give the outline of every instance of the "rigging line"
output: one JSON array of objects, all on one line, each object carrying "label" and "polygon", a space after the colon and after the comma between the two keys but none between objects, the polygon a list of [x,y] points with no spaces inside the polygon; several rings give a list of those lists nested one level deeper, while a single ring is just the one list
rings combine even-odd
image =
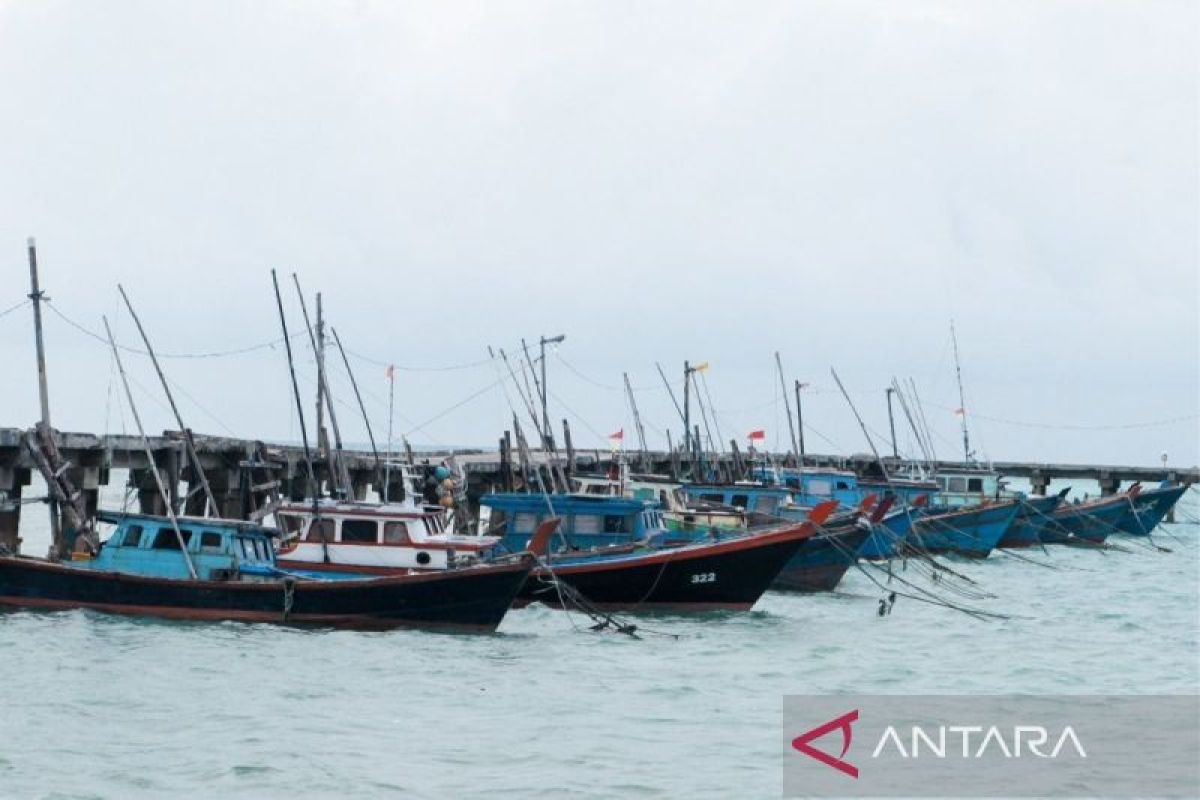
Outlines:
[{"label": "rigging line", "polygon": [[[1040,423],[1014,420],[974,413],[974,418],[996,423],[1036,429],[1053,430],[1101,431],[1110,430],[1129,430],[1164,426],[1200,419],[1200,414],[1192,414],[1156,420],[1124,424],[1106,425],[1081,425]],[[953,410],[948,407],[932,403],[928,405],[947,410]]]},{"label": "rigging line", "polygon": [[[20,302],[0,312],[0,317],[3,317],[20,309],[32,302],[28,299],[25,299]],[[43,297],[42,299],[48,302],[48,298]]]},{"label": "rigging line", "polygon": [[414,433],[422,431],[428,426],[493,389],[497,386],[503,384],[503,377],[492,382],[455,404],[445,409],[433,417],[406,431],[403,435],[406,437]]},{"label": "rigging line", "polygon": [[406,366],[393,362],[380,360],[346,348],[347,354],[365,362],[386,368],[390,366],[400,371],[411,372],[444,372],[469,369],[489,364],[492,359],[485,359],[451,365],[428,367]]},{"label": "rigging line", "polygon": [[[584,381],[599,388],[614,391],[624,392],[624,387],[608,384],[597,380],[585,374],[564,358],[557,348],[553,352],[554,356],[571,372]],[[658,384],[650,385],[631,385],[632,392],[656,391],[660,388]]]},{"label": "rigging line", "polygon": [[576,419],[590,432],[600,440],[606,440],[608,437],[598,431],[593,427],[582,417],[556,395],[552,392],[549,392],[549,396],[551,397]]},{"label": "rigging line", "polygon": [[[156,353],[159,358],[178,359],[199,359],[218,358],[239,355],[265,349],[269,349],[283,343],[283,337],[245,347],[222,351],[186,353]],[[69,325],[85,335],[107,345],[105,338],[72,319],[59,310],[48,298],[43,298],[48,308],[56,315]],[[133,347],[117,344],[120,350],[139,355],[149,355],[148,351]]]}]

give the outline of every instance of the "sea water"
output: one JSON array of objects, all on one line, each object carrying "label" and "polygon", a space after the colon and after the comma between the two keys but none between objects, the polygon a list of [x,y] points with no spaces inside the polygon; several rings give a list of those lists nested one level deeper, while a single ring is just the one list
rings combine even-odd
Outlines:
[{"label": "sea water", "polygon": [[[781,790],[780,731],[783,695],[799,693],[1194,693],[1200,685],[1200,526],[1183,521],[1159,528],[1153,541],[1113,536],[1121,550],[1036,549],[979,562],[946,561],[991,597],[955,601],[1002,616],[985,620],[900,596],[888,617],[876,614],[884,590],[853,570],[836,593],[810,596],[768,593],[751,613],[641,617],[642,637],[588,631],[588,619],[538,607],[510,612],[496,636],[468,636],[405,631],[366,633],[230,623],[179,623],[82,612],[0,612],[0,797],[314,796],[525,797],[778,797]],[[31,504],[22,512],[26,552],[42,555],[47,545],[44,508]],[[1180,521],[1200,518],[1198,491],[1191,491],[1177,509]],[[121,507],[121,489],[105,489],[105,506]],[[899,576],[932,586],[912,571]]]}]

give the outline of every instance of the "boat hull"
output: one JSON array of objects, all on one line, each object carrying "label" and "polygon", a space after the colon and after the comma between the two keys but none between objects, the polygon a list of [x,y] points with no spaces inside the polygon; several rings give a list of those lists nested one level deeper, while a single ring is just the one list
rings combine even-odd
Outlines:
[{"label": "boat hull", "polygon": [[1062,501],[1061,495],[1026,497],[1022,499],[1020,510],[1009,528],[1002,537],[997,546],[1004,549],[1040,546],[1043,542],[1042,534],[1051,521],[1051,515]]},{"label": "boat hull", "polygon": [[1020,505],[1014,500],[926,515],[914,521],[915,543],[927,553],[950,553],[976,559],[986,558],[1001,540],[1017,515]]},{"label": "boat hull", "polygon": [[814,536],[784,567],[771,585],[771,589],[803,593],[833,591],[856,560],[858,552],[872,534],[872,529],[852,524],[838,529],[830,530]]},{"label": "boat hull", "polygon": [[1118,519],[1115,524],[1120,531],[1128,534],[1140,536],[1149,535],[1166,517],[1187,490],[1187,486],[1180,485],[1142,490],[1133,500],[1131,505]]},{"label": "boat hull", "polygon": [[1117,530],[1116,523],[1125,514],[1129,507],[1129,502],[1126,496],[1114,496],[1103,500],[1081,503],[1063,503],[1056,509],[1042,534],[1043,540],[1048,543],[1065,544],[1081,541],[1093,544],[1101,544],[1113,532]]},{"label": "boat hull", "polygon": [[[812,525],[802,525],[717,542],[610,557],[572,557],[555,560],[551,565],[552,575],[577,590],[596,608],[606,611],[669,611],[750,610],[784,567],[811,539]],[[552,606],[562,606],[562,601],[546,569],[538,567],[520,594],[523,603],[539,601]]]},{"label": "boat hull", "polygon": [[383,629],[407,627],[484,632],[494,631],[528,576],[530,563],[358,580],[306,581],[302,580],[206,581],[153,578],[14,557],[1,557],[0,562],[0,606],[53,609],[86,608],[104,612],[189,620],[223,620],[370,629]]},{"label": "boat hull", "polygon": [[914,520],[923,515],[923,509],[910,507],[906,510],[889,514],[877,524],[858,552],[858,557],[869,560],[883,560],[897,557],[911,531]]}]

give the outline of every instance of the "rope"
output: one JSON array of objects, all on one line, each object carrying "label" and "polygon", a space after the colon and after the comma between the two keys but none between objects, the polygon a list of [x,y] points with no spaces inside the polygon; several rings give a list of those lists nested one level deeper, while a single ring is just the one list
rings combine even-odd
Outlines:
[{"label": "rope", "polygon": [[31,302],[29,299],[24,299],[16,304],[0,312],[0,318],[1,318],[20,309]]}]

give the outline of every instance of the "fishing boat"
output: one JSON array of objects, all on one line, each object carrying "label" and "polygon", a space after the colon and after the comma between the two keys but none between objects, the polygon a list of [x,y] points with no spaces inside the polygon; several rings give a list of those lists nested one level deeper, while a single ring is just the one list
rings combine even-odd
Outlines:
[{"label": "fishing boat", "polygon": [[1007,531],[1020,510],[1020,503],[1016,498],[977,505],[930,512],[914,520],[912,534],[907,543],[907,547],[932,554],[944,554],[951,553],[977,559],[987,558]]},{"label": "fishing boat", "polygon": [[1052,514],[1064,499],[1068,490],[1063,490],[1060,494],[1045,496],[1022,496],[1020,500],[1021,507],[1016,517],[997,545],[1000,548],[1020,548],[1037,546],[1043,543],[1043,533],[1052,522]]},{"label": "fishing boat", "polygon": [[1188,487],[1184,485],[1173,485],[1168,481],[1156,487],[1150,488],[1139,487],[1139,491],[1131,497],[1128,509],[1114,523],[1121,532],[1139,536],[1149,535],[1167,516],[1186,492]]},{"label": "fishing boat", "polygon": [[1131,501],[1130,494],[1138,495],[1138,487],[1134,486],[1130,491],[1099,498],[1063,502],[1050,514],[1050,521],[1042,532],[1042,538],[1045,543],[1064,544],[1082,543],[1095,545],[1103,543],[1111,533],[1118,531],[1117,523],[1129,510]]},{"label": "fishing boat", "polygon": [[492,494],[481,497],[481,505],[491,508],[489,534],[502,536],[507,548],[522,548],[539,524],[550,518],[562,519],[559,534],[547,546],[547,565],[539,566],[522,592],[522,600],[558,606],[564,603],[557,582],[561,581],[584,596],[596,608],[607,611],[669,610],[674,611],[747,610],[753,606],[794,556],[809,544],[817,529],[835,509],[832,502],[816,508],[806,521],[745,533],[716,530],[702,540],[672,547],[665,542],[671,534],[662,526],[660,510],[645,502],[627,498],[583,495]]},{"label": "fishing boat", "polygon": [[71,562],[54,562],[22,556],[0,556],[0,605],[47,609],[85,608],[104,612],[190,620],[223,620],[370,629],[410,627],[485,632],[494,631],[525,582],[532,565],[532,558],[514,558],[511,562],[446,571],[383,577],[282,570],[276,561],[271,531],[251,523],[194,517],[167,518],[141,514],[99,512],[96,519],[116,527],[94,555],[77,554]]}]

